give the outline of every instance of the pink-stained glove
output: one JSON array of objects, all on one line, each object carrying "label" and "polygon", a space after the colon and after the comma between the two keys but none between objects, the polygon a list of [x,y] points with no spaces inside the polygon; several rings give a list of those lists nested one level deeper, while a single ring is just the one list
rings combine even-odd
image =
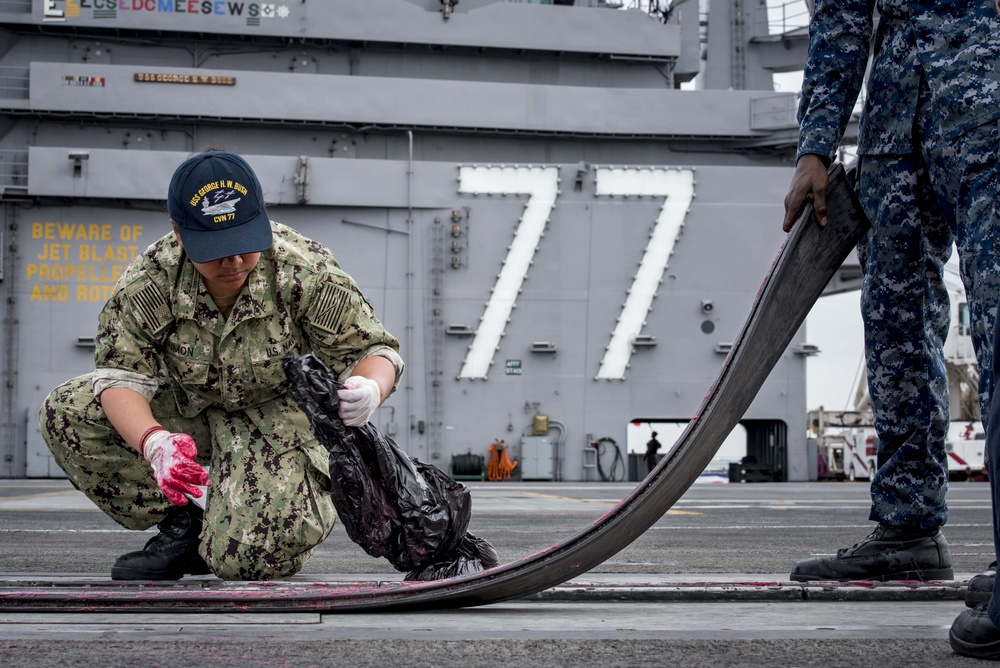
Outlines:
[{"label": "pink-stained glove", "polygon": [[202,491],[197,487],[209,485],[209,476],[207,470],[196,462],[197,448],[194,440],[189,435],[161,430],[150,435],[145,441],[143,451],[144,457],[151,463],[158,486],[172,503],[181,507],[189,502],[185,494],[198,498],[202,496]]},{"label": "pink-stained glove", "polygon": [[358,427],[364,425],[381,403],[381,392],[377,383],[372,379],[361,376],[351,376],[344,381],[344,389],[338,390],[339,404],[339,415],[346,426]]}]

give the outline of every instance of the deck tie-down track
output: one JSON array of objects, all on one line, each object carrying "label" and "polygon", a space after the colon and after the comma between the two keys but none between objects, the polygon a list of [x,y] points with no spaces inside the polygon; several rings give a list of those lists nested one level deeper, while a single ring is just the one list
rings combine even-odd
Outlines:
[{"label": "deck tie-down track", "polygon": [[[128,610],[162,610],[165,606],[176,612],[356,612],[358,607],[330,609],[329,598],[370,598],[374,592],[394,590],[402,584],[397,578],[386,579],[376,576],[353,579],[337,575],[315,575],[274,582],[225,582],[210,576],[187,578],[177,581],[119,583],[100,576],[78,574],[51,575],[13,574],[0,581],[0,588],[21,593],[22,603],[3,608],[11,613],[51,611],[56,612],[119,612],[123,610],[121,592],[130,589],[133,597],[128,603]],[[797,582],[746,577],[723,579],[674,576],[637,581],[606,579],[596,582],[585,576],[521,597],[520,602],[555,603],[607,602],[654,603],[694,602],[803,602],[966,601],[967,581],[907,581]]]},{"label": "deck tie-down track", "polygon": [[24,611],[123,612],[139,610],[179,610],[199,612],[227,609],[267,612],[299,609],[322,612],[432,609],[477,606],[530,596],[577,578],[626,547],[663,516],[697,479],[750,405],[827,284],[867,229],[867,221],[841,165],[833,166],[827,197],[829,223],[821,228],[808,210],[787,236],[762,283],[745,322],[721,370],[694,417],[670,451],[638,486],[609,512],[585,530],[539,553],[477,574],[433,582],[382,582],[314,583],[310,586],[290,586],[286,583],[217,583],[207,586],[165,586],[161,583],[92,582],[85,586],[47,581],[24,586],[18,582],[0,583],[0,608]]}]

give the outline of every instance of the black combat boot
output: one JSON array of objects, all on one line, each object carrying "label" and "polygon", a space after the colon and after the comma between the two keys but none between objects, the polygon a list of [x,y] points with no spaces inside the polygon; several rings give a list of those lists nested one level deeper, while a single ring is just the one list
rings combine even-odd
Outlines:
[{"label": "black combat boot", "polygon": [[993,561],[985,571],[972,577],[968,583],[966,593],[965,602],[968,607],[973,607],[982,603],[988,603],[993,592],[994,583],[997,567],[997,561]]},{"label": "black combat boot", "polygon": [[981,604],[966,610],[955,619],[949,633],[949,641],[952,648],[957,654],[983,659],[1000,660],[1000,630],[992,623],[987,613],[987,604]]},{"label": "black combat boot", "polygon": [[198,553],[199,537],[202,526],[203,514],[200,508],[190,503],[185,506],[174,506],[158,525],[159,533],[147,542],[143,550],[130,552],[119,557],[114,563],[111,574],[113,580],[178,580],[186,574],[195,575],[207,574],[212,572]]},{"label": "black combat boot", "polygon": [[813,557],[796,562],[790,575],[793,581],[837,581],[870,580],[882,581],[897,580],[949,580],[954,578],[948,543],[939,529],[917,530],[895,527],[879,524],[875,530],[864,539],[850,548],[840,549],[835,557]]}]

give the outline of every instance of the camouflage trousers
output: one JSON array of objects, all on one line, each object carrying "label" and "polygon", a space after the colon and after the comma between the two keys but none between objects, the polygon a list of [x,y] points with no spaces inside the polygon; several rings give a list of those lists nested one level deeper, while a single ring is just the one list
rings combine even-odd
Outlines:
[{"label": "camouflage trousers", "polygon": [[[311,433],[308,420],[289,397],[280,397],[255,408],[238,411],[209,408],[194,418],[181,416],[169,387],[161,390],[150,404],[155,417],[167,430],[191,434],[199,448],[198,462],[210,467],[211,480],[199,551],[217,577],[230,580],[264,580],[290,576],[298,572],[333,528],[336,515],[329,491],[327,453]],[[39,415],[42,434],[57,461],[74,485],[101,509],[125,528],[143,530],[161,521],[172,506],[156,485],[150,465],[115,432],[93,394],[90,374],[66,382],[48,395]]]},{"label": "camouflage trousers", "polygon": [[1000,135],[996,122],[982,126],[946,145],[928,139],[931,120],[919,112],[916,127],[920,151],[905,155],[864,155],[859,162],[859,197],[873,227],[857,248],[864,274],[861,301],[864,325],[868,385],[879,439],[878,468],[871,485],[872,505],[870,519],[895,526],[929,528],[945,524],[949,515],[945,498],[948,482],[946,439],[950,418],[948,379],[943,350],[950,323],[949,293],[943,278],[943,266],[951,255],[953,243],[957,247],[961,278],[967,293],[972,338],[979,369],[979,398],[985,427],[992,388],[992,335],[1000,294],[1000,219],[997,210]]}]

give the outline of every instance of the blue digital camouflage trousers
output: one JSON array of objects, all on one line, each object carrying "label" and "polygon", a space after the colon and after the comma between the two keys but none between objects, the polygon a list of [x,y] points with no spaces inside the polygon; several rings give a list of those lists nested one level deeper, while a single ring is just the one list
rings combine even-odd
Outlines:
[{"label": "blue digital camouflage trousers", "polygon": [[[311,431],[308,419],[289,396],[283,395],[252,408],[234,412],[211,406],[194,417],[182,417],[175,400],[174,388],[166,384],[150,404],[160,423],[171,431],[190,434],[198,444],[198,462],[210,467],[211,484],[204,517],[199,552],[216,576],[229,580],[268,580],[290,576],[299,571],[333,527],[337,516],[329,490],[328,454]],[[105,513],[126,528],[142,530],[162,520],[172,506],[157,486],[150,465],[116,433],[93,394],[93,378],[88,374],[63,383],[46,398],[38,419],[43,435],[55,459],[73,483]]]},{"label": "blue digital camouflage trousers", "polygon": [[948,516],[946,498],[948,472],[945,442],[950,419],[948,385],[943,346],[950,324],[949,297],[942,270],[956,244],[971,316],[972,336],[980,373],[979,395],[985,427],[993,385],[992,336],[1000,294],[1000,228],[997,224],[998,152],[998,129],[996,121],[979,127],[950,142],[935,141],[927,107],[922,104],[914,127],[918,151],[905,155],[864,155],[859,162],[859,197],[873,227],[857,247],[864,274],[861,303],[864,324],[868,384],[879,441],[878,469],[871,483],[872,507],[869,519],[894,526],[929,529],[946,523]]},{"label": "blue digital camouflage trousers", "polygon": [[[987,422],[991,426],[987,429],[986,458],[992,497],[994,550],[995,557],[1000,557],[1000,476],[992,474],[1000,469],[1000,394],[994,393],[991,399]],[[1000,629],[1000,586],[994,578],[994,590],[988,605],[988,615],[993,624]],[[992,369],[993,377],[997,377],[1000,371],[997,367],[1000,363],[1000,351],[996,350],[1000,342],[1000,334],[996,331],[1000,324],[1000,318],[994,321]]]}]

